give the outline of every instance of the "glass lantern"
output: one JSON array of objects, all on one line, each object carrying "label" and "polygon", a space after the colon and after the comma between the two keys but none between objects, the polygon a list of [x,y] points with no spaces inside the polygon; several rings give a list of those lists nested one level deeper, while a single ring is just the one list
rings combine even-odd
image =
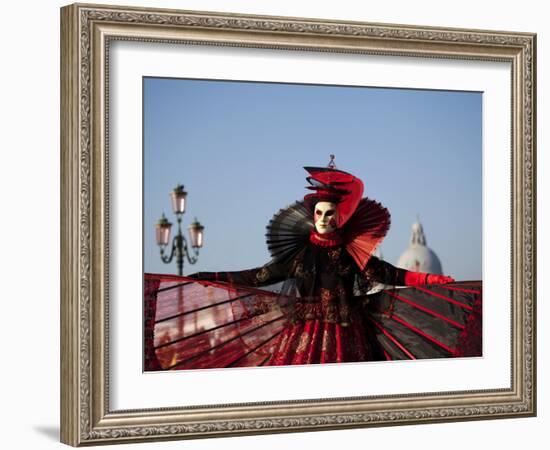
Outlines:
[{"label": "glass lantern", "polygon": [[171,197],[173,210],[176,214],[180,215],[185,213],[187,192],[184,189],[184,185],[178,184],[175,189],[170,193]]},{"label": "glass lantern", "polygon": [[203,245],[203,236],[204,226],[201,225],[196,218],[189,227],[189,235],[192,248],[201,248]]},{"label": "glass lantern", "polygon": [[172,225],[167,219],[163,213],[162,217],[158,221],[155,226],[156,243],[160,246],[164,246],[168,245],[170,238],[170,233]]}]

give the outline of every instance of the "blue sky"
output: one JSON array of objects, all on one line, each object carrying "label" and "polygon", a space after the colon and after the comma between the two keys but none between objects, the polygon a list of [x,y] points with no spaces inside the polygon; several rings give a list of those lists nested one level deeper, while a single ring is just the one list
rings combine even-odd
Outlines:
[{"label": "blue sky", "polygon": [[304,166],[326,166],[330,153],[335,154],[338,168],[358,176],[365,183],[365,195],[375,199],[388,208],[392,216],[392,226],[380,248],[386,261],[395,264],[409,242],[412,224],[419,215],[429,245],[440,256],[444,272],[458,279],[481,279],[482,199],[482,93],[226,81],[144,78],[144,272],[176,273],[175,263],[168,265],[161,262],[154,238],[154,224],[164,211],[173,223],[169,194],[176,184],[183,183],[188,193],[188,208],[183,220],[185,229],[196,216],[205,227],[205,243],[196,266],[185,265],[184,272],[234,270],[256,267],[270,260],[264,237],[266,224],[276,211],[306,194]]}]

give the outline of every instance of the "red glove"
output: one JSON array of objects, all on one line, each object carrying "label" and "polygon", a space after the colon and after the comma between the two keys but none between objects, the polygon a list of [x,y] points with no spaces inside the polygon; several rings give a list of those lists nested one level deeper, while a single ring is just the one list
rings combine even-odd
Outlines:
[{"label": "red glove", "polygon": [[450,283],[455,281],[452,277],[441,275],[432,274],[416,272],[410,272],[410,271],[405,274],[405,286],[415,286],[433,284],[441,284]]},{"label": "red glove", "polygon": [[443,284],[455,282],[455,279],[449,276],[432,274],[429,274],[427,278],[427,284]]}]

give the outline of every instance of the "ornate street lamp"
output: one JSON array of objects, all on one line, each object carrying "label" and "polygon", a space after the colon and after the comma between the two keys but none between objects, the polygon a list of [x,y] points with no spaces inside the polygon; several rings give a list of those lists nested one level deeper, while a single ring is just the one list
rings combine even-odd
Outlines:
[{"label": "ornate street lamp", "polygon": [[178,270],[178,275],[182,276],[183,272],[184,258],[191,264],[195,264],[198,259],[199,250],[203,245],[203,236],[204,226],[201,225],[196,218],[189,227],[189,237],[191,245],[193,249],[193,255],[190,255],[187,241],[182,232],[181,223],[186,206],[187,193],[184,189],[184,185],[178,184],[175,189],[171,192],[172,208],[177,217],[178,227],[178,233],[173,238],[171,251],[169,255],[165,255],[165,249],[168,245],[170,241],[170,234],[172,225],[165,216],[164,213],[155,226],[155,233],[156,241],[160,248],[160,252],[161,260],[165,263],[170,263],[175,256]]}]

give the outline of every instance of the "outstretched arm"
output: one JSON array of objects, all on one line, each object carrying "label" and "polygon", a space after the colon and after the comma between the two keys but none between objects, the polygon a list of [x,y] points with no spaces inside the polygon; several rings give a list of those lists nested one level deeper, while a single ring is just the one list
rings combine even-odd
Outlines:
[{"label": "outstretched arm", "polygon": [[197,280],[214,281],[220,281],[249,286],[262,286],[276,283],[285,279],[288,272],[283,265],[271,262],[261,267],[241,271],[225,272],[197,272],[189,277]]},{"label": "outstretched arm", "polygon": [[386,284],[396,286],[414,286],[430,284],[440,284],[449,283],[455,281],[452,277],[441,275],[417,272],[413,272],[403,269],[398,268],[372,255],[365,268],[364,275],[373,280]]}]

